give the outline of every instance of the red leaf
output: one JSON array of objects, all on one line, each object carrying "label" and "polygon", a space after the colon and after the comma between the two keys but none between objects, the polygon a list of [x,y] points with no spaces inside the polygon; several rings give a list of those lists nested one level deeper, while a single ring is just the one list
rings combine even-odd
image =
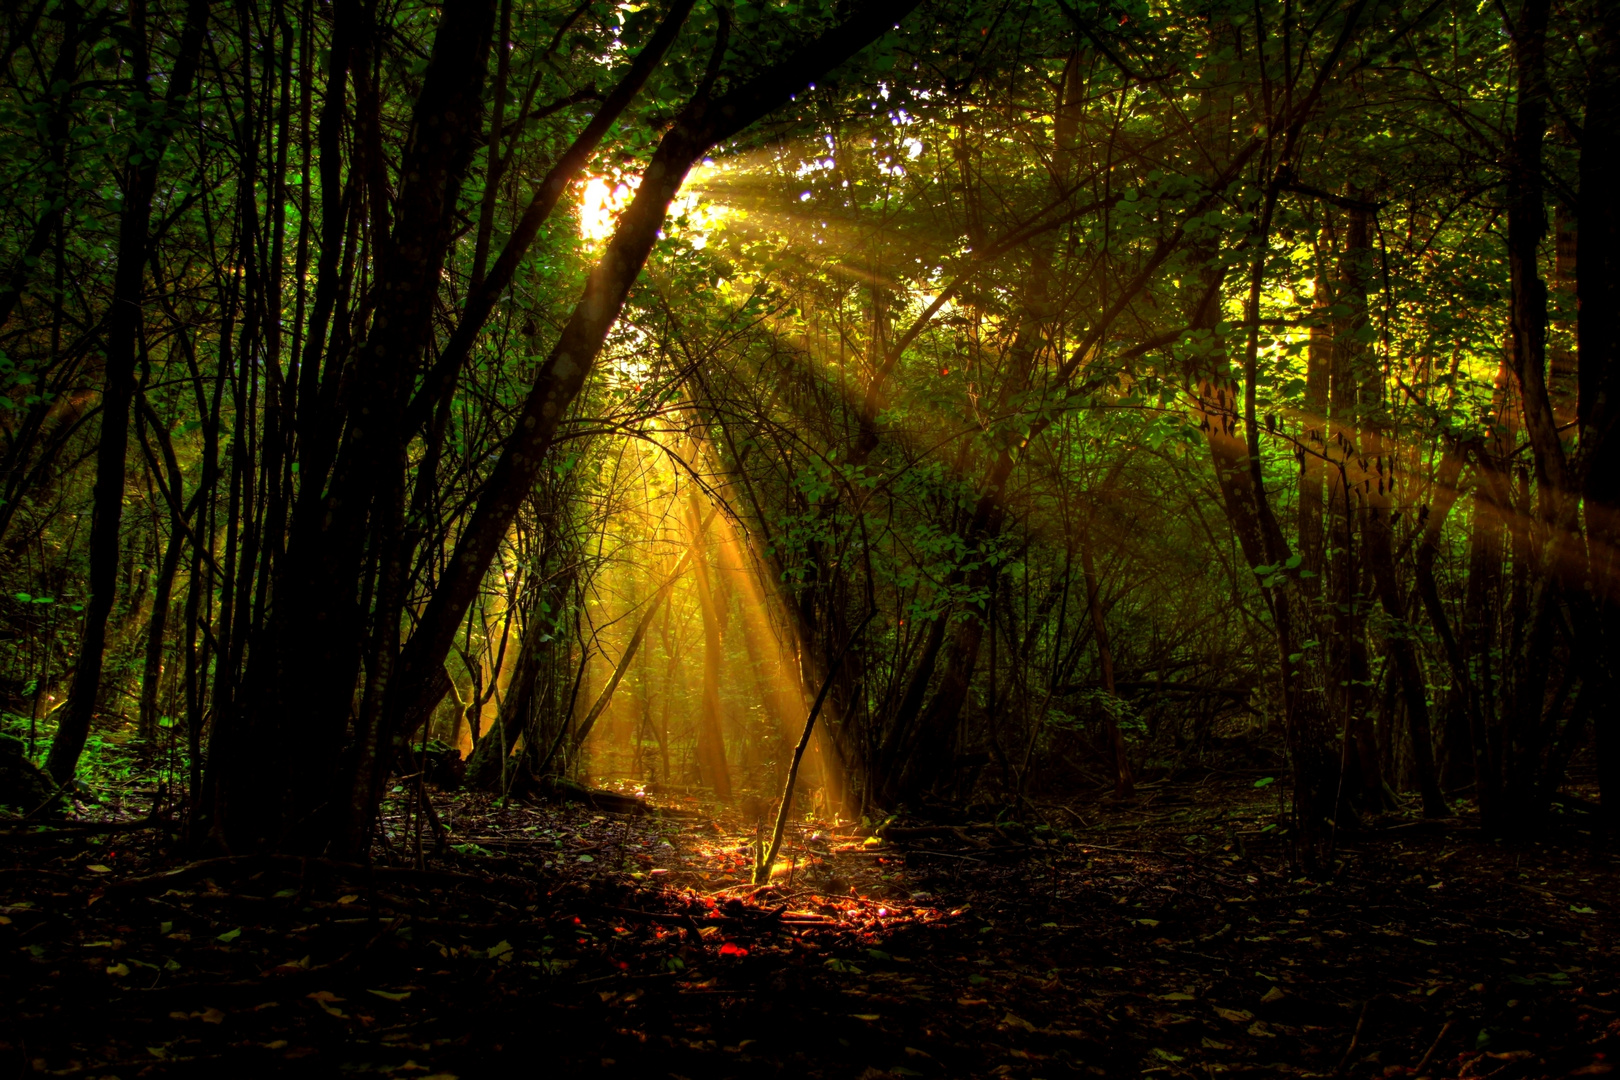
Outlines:
[{"label": "red leaf", "polygon": [[720,955],[725,956],[734,956],[740,957],[748,955],[748,949],[730,942],[725,942],[719,950]]}]

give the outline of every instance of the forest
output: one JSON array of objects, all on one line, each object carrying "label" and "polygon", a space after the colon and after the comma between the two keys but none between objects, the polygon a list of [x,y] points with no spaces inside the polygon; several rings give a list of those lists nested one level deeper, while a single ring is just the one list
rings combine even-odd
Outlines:
[{"label": "forest", "polygon": [[1585,0],[8,0],[0,9],[0,1055],[10,1076],[491,1075],[516,1069],[675,1077],[1602,1076],[1620,1052],[1620,4]]}]

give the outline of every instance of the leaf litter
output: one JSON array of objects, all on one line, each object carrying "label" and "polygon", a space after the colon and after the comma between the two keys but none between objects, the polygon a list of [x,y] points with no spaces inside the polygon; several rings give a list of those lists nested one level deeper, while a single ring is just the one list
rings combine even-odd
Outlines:
[{"label": "leaf litter", "polygon": [[0,876],[7,1056],[24,1072],[69,1076],[206,1076],[237,1066],[388,1076],[477,1076],[544,1061],[562,1075],[757,1077],[1240,1075],[1517,1078],[1610,1075],[1620,1054],[1620,981],[1614,960],[1616,856],[1569,828],[1536,845],[1486,841],[1468,819],[1401,823],[1343,838],[1329,860],[1311,872],[1292,864],[1270,793],[1237,784],[1051,814],[1048,822],[892,822],[875,830],[828,823],[798,828],[769,886],[750,885],[755,824],[690,803],[630,817],[574,806],[500,806],[479,795],[434,795],[455,842],[417,866],[349,866],[313,858],[243,857],[174,863],[160,831],[30,833]]}]

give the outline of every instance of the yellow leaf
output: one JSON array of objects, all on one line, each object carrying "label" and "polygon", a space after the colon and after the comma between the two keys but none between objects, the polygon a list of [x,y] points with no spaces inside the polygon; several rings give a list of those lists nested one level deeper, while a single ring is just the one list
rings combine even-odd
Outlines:
[{"label": "yellow leaf", "polygon": [[398,992],[397,993],[373,989],[369,989],[367,992],[380,998],[391,1001],[397,1002],[406,1000],[411,996],[410,991]]},{"label": "yellow leaf", "polygon": [[851,1014],[853,1018],[865,1021],[875,1021],[881,1019],[881,1014]]},{"label": "yellow leaf", "polygon": [[217,1024],[221,1024],[226,1017],[225,1013],[217,1008],[209,1007],[201,1013],[200,1018],[204,1023]]},{"label": "yellow leaf", "polygon": [[106,972],[110,975],[117,977],[127,976],[130,972],[129,966],[121,962],[106,968]]},{"label": "yellow leaf", "polygon": [[359,894],[346,894],[338,899],[337,903],[341,905],[351,904],[359,899]]},{"label": "yellow leaf", "polygon": [[94,873],[111,873],[111,868],[105,865],[99,864],[93,864],[86,867],[87,870]]},{"label": "yellow leaf", "polygon": [[1246,1023],[1254,1019],[1253,1014],[1246,1010],[1228,1008],[1216,1006],[1215,1011],[1221,1018],[1234,1023]]},{"label": "yellow leaf", "polygon": [[306,995],[307,998],[323,1004],[344,1001],[345,999],[336,995],[329,991],[321,990]]},{"label": "yellow leaf", "polygon": [[1196,1000],[1194,995],[1181,992],[1175,992],[1161,995],[1161,1000],[1170,1001],[1192,1001]]},{"label": "yellow leaf", "polygon": [[1283,999],[1286,995],[1280,988],[1273,986],[1267,992],[1261,999],[1262,1003],[1271,1004]]}]

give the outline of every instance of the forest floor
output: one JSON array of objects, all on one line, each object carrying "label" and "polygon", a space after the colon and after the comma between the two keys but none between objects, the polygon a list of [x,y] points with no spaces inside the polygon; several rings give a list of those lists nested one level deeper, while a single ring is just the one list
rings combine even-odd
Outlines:
[{"label": "forest floor", "polygon": [[1541,844],[1484,841],[1469,816],[1434,823],[1396,817],[1340,841],[1317,872],[1298,870],[1278,836],[1279,794],[1240,775],[1208,774],[1201,781],[1149,786],[1124,804],[1096,798],[1042,810],[1048,824],[892,827],[889,840],[870,841],[850,826],[806,826],[785,851],[793,872],[760,891],[746,885],[755,824],[676,800],[669,814],[618,816],[576,806],[496,806],[480,795],[434,795],[454,847],[421,866],[360,868],[311,860],[250,858],[176,862],[156,830],[98,831],[71,823],[11,829],[0,842],[0,1074],[99,1077],[269,1075],[489,1076],[530,1073],[640,1077],[1016,1077],[1255,1074],[1525,1078],[1609,1074],[1620,1059],[1620,964],[1616,963],[1619,858],[1568,818]]}]

